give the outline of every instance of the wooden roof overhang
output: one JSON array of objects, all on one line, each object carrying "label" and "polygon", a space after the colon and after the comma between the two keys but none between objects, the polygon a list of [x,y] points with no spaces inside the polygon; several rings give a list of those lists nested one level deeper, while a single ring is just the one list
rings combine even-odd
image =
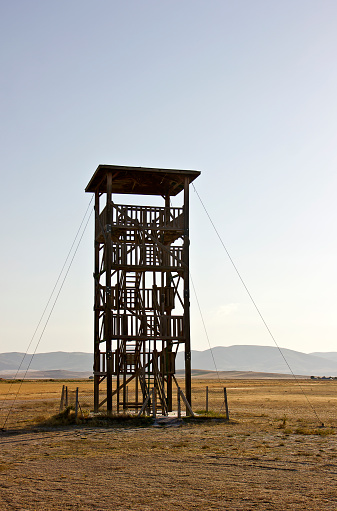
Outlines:
[{"label": "wooden roof overhang", "polygon": [[107,174],[112,173],[112,193],[121,194],[154,195],[167,196],[175,196],[184,189],[184,185],[185,177],[188,177],[190,183],[200,175],[200,171],[190,170],[162,169],[156,168],[134,167],[111,165],[99,165],[88,184],[85,190],[87,192],[93,192],[106,193],[107,189]]}]

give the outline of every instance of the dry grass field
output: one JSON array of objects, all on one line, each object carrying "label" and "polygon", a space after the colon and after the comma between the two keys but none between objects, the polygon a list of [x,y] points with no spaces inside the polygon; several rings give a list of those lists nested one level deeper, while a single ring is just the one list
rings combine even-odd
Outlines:
[{"label": "dry grass field", "polygon": [[[209,407],[214,412],[219,412],[223,401],[223,386],[227,387],[230,411],[230,422],[219,419],[199,420],[167,427],[154,427],[151,423],[140,426],[131,423],[115,424],[106,427],[83,424],[51,428],[43,425],[50,416],[58,412],[62,381],[24,381],[14,405],[12,400],[17,392],[19,383],[0,382],[1,426],[9,413],[6,429],[0,435],[0,510],[176,510],[315,510],[320,511],[337,509],[336,479],[337,475],[336,411],[337,399],[337,382],[301,380],[299,384],[290,380],[229,380],[220,382],[193,379],[193,407],[197,412],[205,409],[205,386],[209,385]],[[92,401],[92,381],[66,382],[70,389],[80,388],[80,402],[85,410]]]}]

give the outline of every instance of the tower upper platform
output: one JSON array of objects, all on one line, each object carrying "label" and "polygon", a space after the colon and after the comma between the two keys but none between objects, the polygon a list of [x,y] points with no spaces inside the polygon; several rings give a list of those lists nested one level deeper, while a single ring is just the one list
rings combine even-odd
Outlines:
[{"label": "tower upper platform", "polygon": [[95,192],[106,193],[107,189],[107,173],[112,173],[112,193],[121,194],[175,196],[184,189],[184,183],[186,176],[190,183],[200,175],[200,171],[192,170],[164,169],[157,168],[135,167],[112,165],[99,165],[88,184],[85,190],[87,192]]}]

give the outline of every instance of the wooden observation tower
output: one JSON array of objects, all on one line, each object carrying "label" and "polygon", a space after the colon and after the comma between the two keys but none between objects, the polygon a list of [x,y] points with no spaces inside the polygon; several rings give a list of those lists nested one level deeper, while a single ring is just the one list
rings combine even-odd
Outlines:
[{"label": "wooden observation tower", "polygon": [[[200,171],[99,165],[85,190],[95,194],[94,345],[94,407],[97,412],[104,404],[108,412],[112,411],[114,401],[117,412],[133,409],[140,411],[150,404],[152,390],[154,387],[158,407],[165,416],[172,408],[172,384],[175,379],[175,356],[181,344],[185,349],[185,393],[187,401],[191,405],[191,366],[189,292],[189,184],[200,175]],[[161,196],[164,200],[163,207],[116,204],[112,199],[112,194],[127,194]],[[171,207],[170,197],[181,193],[183,198],[182,207]]]}]

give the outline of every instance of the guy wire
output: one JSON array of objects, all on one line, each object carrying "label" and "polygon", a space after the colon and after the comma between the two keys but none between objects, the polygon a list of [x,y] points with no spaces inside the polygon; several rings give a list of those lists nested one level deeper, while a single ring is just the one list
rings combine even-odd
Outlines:
[{"label": "guy wire", "polygon": [[202,200],[198,192],[195,187],[194,183],[192,183],[194,191],[197,195],[200,202],[215,232],[229,259],[235,271],[248,295],[252,303],[269,334],[285,362],[293,377],[297,383],[310,408],[311,408],[318,421],[324,426],[324,423],[320,419],[316,411],[296,376],[272,333],[260,310],[257,305],[250,292],[232,258],[219,233],[215,225]]},{"label": "guy wire", "polygon": [[[68,267],[65,274],[62,282],[52,306],[41,333],[34,351],[19,386],[5,420],[1,429],[4,429],[16,400],[28,371],[30,367],[48,323],[53,311],[70,269],[89,222],[91,215],[89,215]],[[31,345],[48,307],[66,265],[84,222],[93,199],[92,197],[87,208],[76,234],[67,256],[45,307],[29,344],[16,373],[14,378],[15,380]],[[13,384],[12,382],[7,393],[7,394],[2,402],[3,405]]]},{"label": "guy wire", "polygon": [[[219,384],[221,384],[220,374],[219,373],[215,359],[213,352],[213,349],[211,345],[208,333],[204,319],[195,287],[192,277],[191,272],[189,272],[192,285],[197,304],[202,322],[206,337],[210,350],[214,365],[216,371]],[[219,412],[221,412],[223,404],[222,405]]]}]

